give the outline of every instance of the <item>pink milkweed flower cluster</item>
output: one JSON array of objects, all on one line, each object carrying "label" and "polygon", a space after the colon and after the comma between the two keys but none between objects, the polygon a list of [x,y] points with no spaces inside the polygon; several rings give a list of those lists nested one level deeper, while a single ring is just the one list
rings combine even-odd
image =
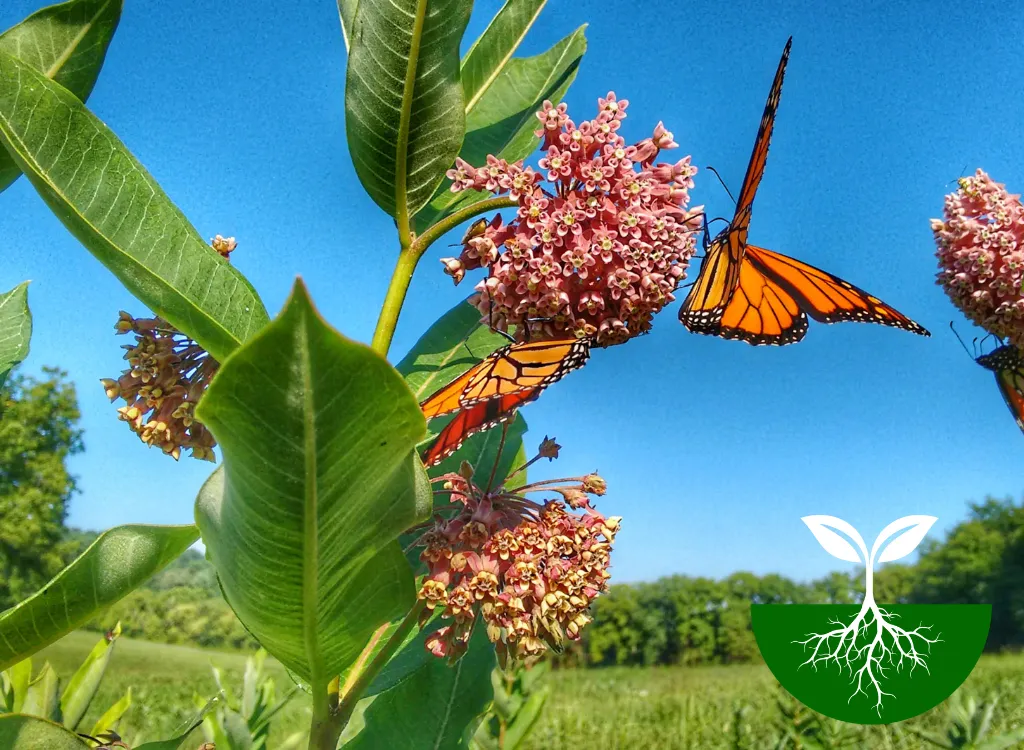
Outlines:
[{"label": "pink milkweed flower cluster", "polygon": [[960,178],[957,191],[945,196],[944,220],[932,219],[932,228],[937,244],[937,255],[940,269],[937,279],[955,305],[971,320],[995,335],[1019,347],[1024,346],[1024,211],[1019,195],[1009,193],[1003,184],[995,182],[979,168],[974,176]]},{"label": "pink milkweed flower cluster", "polygon": [[[601,516],[590,504],[589,495],[603,495],[607,487],[597,474],[570,479],[548,480],[513,489],[502,486],[494,490],[481,488],[472,481],[472,468],[463,463],[463,470],[434,479],[443,486],[437,493],[448,496],[455,516],[438,518],[416,543],[429,570],[418,595],[425,604],[423,623],[438,612],[445,624],[428,638],[425,645],[432,654],[455,661],[465,653],[479,612],[489,637],[503,658],[510,655],[520,658],[541,654],[549,647],[560,650],[567,639],[576,640],[590,619],[587,613],[591,601],[606,589],[612,544],[621,519]],[[531,501],[525,495],[538,492],[562,496],[542,503]]]},{"label": "pink milkweed flower cluster", "polygon": [[651,136],[629,147],[618,133],[629,103],[611,93],[598,100],[598,117],[578,125],[568,117],[566,104],[553,105],[546,100],[539,113],[542,156],[538,170],[488,155],[486,164],[477,168],[459,158],[448,174],[453,192],[473,189],[508,195],[519,203],[515,218],[507,223],[498,215],[485,227],[467,234],[460,258],[444,258],[445,271],[459,283],[468,269],[487,268],[490,275],[477,285],[473,301],[492,327],[504,330],[514,324],[520,338],[547,339],[567,334],[596,337],[598,345],[613,345],[650,330],[652,316],[672,301],[695,249],[695,234],[700,225],[700,209],[687,208],[696,170],[688,156],[673,163],[654,163],[661,152],[678,146],[660,121]]}]

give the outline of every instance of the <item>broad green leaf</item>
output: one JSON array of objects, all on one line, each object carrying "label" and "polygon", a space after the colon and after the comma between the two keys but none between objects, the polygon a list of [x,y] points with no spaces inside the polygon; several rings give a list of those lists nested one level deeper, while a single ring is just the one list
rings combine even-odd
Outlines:
[{"label": "broad green leaf", "polygon": [[[507,344],[508,340],[481,324],[479,311],[465,300],[452,308],[429,328],[397,366],[420,402],[476,364],[496,349]],[[444,473],[457,470],[463,460],[469,461],[478,471],[481,483],[486,480],[498,456],[502,427],[497,427],[468,438],[458,451],[429,471],[432,476],[439,476]],[[517,415],[509,429],[500,464],[495,473],[496,481],[502,480],[510,470],[520,448],[526,424],[521,415]],[[430,421],[428,442],[436,436],[452,417],[445,417]]]},{"label": "broad green leaf", "polygon": [[516,750],[527,736],[535,725],[550,693],[550,688],[546,686],[544,688],[530,696],[520,709],[512,723],[507,727],[505,735],[505,742],[503,750]]},{"label": "broad green leaf", "polygon": [[[528,457],[525,442],[520,442],[519,449],[511,462],[509,472],[525,465],[528,461]],[[527,483],[527,470],[524,469],[517,472],[515,476],[507,480],[505,486],[509,489],[516,489],[523,486]],[[523,427],[523,433],[527,430],[524,422]],[[513,427],[517,426],[514,423]]]},{"label": "broad green leaf", "polygon": [[492,688],[494,692],[491,711],[501,719],[510,720],[521,707],[523,700],[523,696],[514,692],[507,692],[505,685],[505,677],[503,671],[499,667],[492,671],[491,678]]},{"label": "broad green leaf", "polygon": [[249,750],[252,746],[252,738],[247,724],[244,718],[238,713],[229,708],[223,708],[206,716],[204,720],[204,729],[216,747],[228,750]]},{"label": "broad green leaf", "polygon": [[224,451],[224,466],[210,477],[197,500],[196,515],[210,559],[217,569],[225,597],[239,617],[266,650],[305,681],[315,683],[341,673],[357,658],[373,631],[407,612],[415,600],[415,582],[396,539],[400,532],[430,515],[431,490],[414,448],[425,431],[424,418],[410,390],[387,361],[368,347],[347,339],[320,319],[299,280],[281,314],[224,363],[198,407],[198,416],[211,430]]},{"label": "broad green leaf", "polygon": [[62,722],[71,729],[77,729],[98,690],[112,655],[116,639],[120,634],[120,623],[118,623],[109,642],[105,636],[99,640],[68,683],[61,697]]},{"label": "broad green leaf", "polygon": [[546,4],[547,0],[506,0],[506,2],[463,58],[461,66],[461,77],[467,114],[471,112],[484,94],[501,74]]},{"label": "broad green leaf", "polygon": [[24,702],[20,710],[24,713],[54,720],[60,720],[58,698],[59,679],[49,662],[46,662],[39,674],[29,685]]},{"label": "broad green leaf", "polygon": [[196,526],[167,526],[125,525],[104,532],[82,554],[39,591],[14,607],[0,614],[0,669],[4,669],[49,645],[86,622],[136,588],[180,555],[199,538]]},{"label": "broad green leaf", "polygon": [[341,24],[343,39],[346,47],[346,51],[351,47],[350,43],[356,11],[360,0],[338,0],[337,2]]},{"label": "broad green leaf", "polygon": [[267,652],[261,648],[256,654],[247,658],[243,678],[243,685],[241,707],[241,714],[247,718],[253,715],[256,708],[259,685],[262,675]]},{"label": "broad green leaf", "polygon": [[198,713],[186,724],[186,728],[173,738],[166,740],[150,742],[138,746],[133,750],[179,750],[195,729],[203,723],[205,717],[215,708],[223,702],[220,696],[211,699],[204,704],[202,699],[197,698]]},{"label": "broad green leaf", "polygon": [[105,712],[95,723],[90,733],[92,736],[96,736],[106,731],[115,730],[119,722],[132,703],[131,696],[131,687],[129,686],[125,694]]},{"label": "broad green leaf", "polygon": [[[86,101],[94,86],[104,61],[107,49],[120,19],[123,0],[72,0],[41,9],[19,24],[0,34],[0,51],[22,60],[67,89],[81,101]],[[20,176],[21,171],[5,149],[0,149],[0,193]]]},{"label": "broad green leaf", "polygon": [[240,272],[211,248],[117,137],[72,94],[22,61],[0,52],[0,140],[58,218],[143,304],[200,343],[214,358],[223,361],[231,351],[267,322],[267,314],[254,289]]},{"label": "broad green leaf", "polygon": [[466,300],[454,306],[433,324],[420,338],[395,368],[403,375],[419,403],[450,382],[498,348],[508,343],[507,339],[482,325],[480,311]]},{"label": "broad green leaf", "polygon": [[[479,166],[485,163],[487,155],[493,154],[510,162],[524,159],[536,150],[540,141],[534,133],[540,126],[535,115],[546,99],[558,104],[575,78],[586,48],[585,25],[544,53],[530,58],[512,58],[467,115],[466,134],[459,156],[471,164]],[[437,189],[430,202],[416,218],[417,229],[421,231],[458,209],[489,197],[487,193],[476,191],[453,193],[449,190],[450,181],[445,180]]]},{"label": "broad green leaf", "polygon": [[530,667],[523,670],[519,678],[524,693],[528,694],[532,692],[539,682],[543,680],[550,671],[551,665],[549,661],[545,660],[536,663]]},{"label": "broad green leaf", "polygon": [[[485,486],[493,469],[495,478],[492,486],[497,486],[508,474],[516,462],[517,456],[523,448],[523,437],[528,428],[525,420],[519,412],[509,424],[503,447],[502,442],[503,425],[496,426],[488,430],[471,436],[463,442],[462,446],[450,456],[429,469],[430,476],[434,477],[458,470],[463,461],[467,461],[475,468],[475,481],[481,486]],[[429,430],[435,436],[451,418],[443,417],[432,421]]]},{"label": "broad green leaf", "polygon": [[0,387],[2,387],[10,370],[17,364],[24,360],[28,355],[32,324],[31,317],[27,302],[28,282],[23,282],[9,292],[0,294]]},{"label": "broad green leaf", "polygon": [[[392,750],[441,750],[462,747],[462,736],[467,727],[486,708],[492,697],[490,674],[495,664],[494,648],[487,638],[484,627],[478,622],[467,653],[455,666],[449,666],[444,659],[431,657],[421,662],[419,668],[389,689],[367,699],[363,715],[365,726],[352,740],[344,745],[345,750],[367,750],[381,748]],[[423,648],[422,642],[414,641],[407,648]]]},{"label": "broad green leaf", "polygon": [[484,164],[487,154],[496,154],[509,161],[516,161],[527,157],[536,150],[541,140],[534,134],[541,126],[535,115],[546,99],[558,104],[574,80],[586,49],[585,25],[581,27],[545,52],[533,57],[512,59],[467,118],[467,132],[461,155],[472,164]]},{"label": "broad green leaf", "polygon": [[7,695],[5,701],[10,712],[16,713],[21,712],[31,680],[32,668],[32,661],[30,656],[18,662],[5,671],[5,684]]},{"label": "broad green leaf", "polygon": [[0,716],[0,748],[15,750],[87,750],[90,746],[75,734],[62,726],[46,719],[18,714],[7,714]]},{"label": "broad green leaf", "polygon": [[349,149],[359,178],[372,199],[398,222],[400,231],[408,227],[411,217],[429,200],[459,152],[465,131],[465,112],[460,72],[459,45],[472,8],[472,0],[360,0],[353,24],[346,82],[346,120]]}]

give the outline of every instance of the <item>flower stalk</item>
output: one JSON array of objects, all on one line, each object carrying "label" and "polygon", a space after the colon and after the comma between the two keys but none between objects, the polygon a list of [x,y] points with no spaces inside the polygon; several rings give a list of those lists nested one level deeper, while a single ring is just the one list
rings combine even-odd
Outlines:
[{"label": "flower stalk", "polygon": [[517,205],[511,198],[500,197],[480,201],[457,211],[433,225],[422,234],[409,241],[403,241],[398,260],[392,276],[374,333],[371,345],[373,349],[383,356],[387,356],[405,298],[418,262],[425,252],[436,240],[455,227],[467,220],[483,213]]}]

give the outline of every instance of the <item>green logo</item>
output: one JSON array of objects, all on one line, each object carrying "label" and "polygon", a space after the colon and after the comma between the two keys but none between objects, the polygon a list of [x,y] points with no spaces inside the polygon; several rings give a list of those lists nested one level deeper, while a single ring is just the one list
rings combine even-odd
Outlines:
[{"label": "green logo", "polygon": [[991,605],[892,605],[876,603],[873,590],[873,570],[880,564],[908,556],[920,543],[937,518],[929,516],[909,516],[893,522],[880,533],[869,554],[861,535],[844,520],[830,516],[809,516],[802,519],[828,553],[840,559],[865,565],[865,596],[861,605],[802,605],[756,604],[752,606],[752,627],[763,658],[776,679],[796,698],[818,713],[849,723],[874,724],[902,721],[926,712],[950,696],[966,679],[978,661],[987,639],[991,615]]}]

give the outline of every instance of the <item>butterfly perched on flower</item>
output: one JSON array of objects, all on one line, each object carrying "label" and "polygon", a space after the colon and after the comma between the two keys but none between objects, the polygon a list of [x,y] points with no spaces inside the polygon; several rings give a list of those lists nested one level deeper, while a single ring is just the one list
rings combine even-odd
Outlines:
[{"label": "butterfly perched on flower", "polygon": [[1024,354],[1016,347],[1008,343],[997,348],[988,354],[976,357],[975,361],[984,368],[994,372],[997,384],[1007,406],[1013,415],[1020,429],[1024,432]]},{"label": "butterfly perched on flower", "polygon": [[585,364],[590,355],[591,341],[586,338],[568,338],[555,340],[512,343],[497,350],[447,385],[438,390],[421,403],[421,409],[427,420],[457,412],[456,416],[441,431],[423,455],[424,464],[430,466],[438,463],[456,451],[467,437],[514,418],[517,408],[536,399],[544,389]]},{"label": "butterfly perched on flower", "polygon": [[680,310],[679,319],[691,332],[742,340],[753,345],[784,345],[800,341],[806,333],[809,316],[822,323],[848,321],[871,322],[903,329],[925,336],[930,335],[927,330],[872,295],[833,275],[797,260],[747,243],[753,201],[763,175],[792,41],[790,37],[781,57],[767,101],[732,221],[706,246],[706,254],[696,281]]}]

